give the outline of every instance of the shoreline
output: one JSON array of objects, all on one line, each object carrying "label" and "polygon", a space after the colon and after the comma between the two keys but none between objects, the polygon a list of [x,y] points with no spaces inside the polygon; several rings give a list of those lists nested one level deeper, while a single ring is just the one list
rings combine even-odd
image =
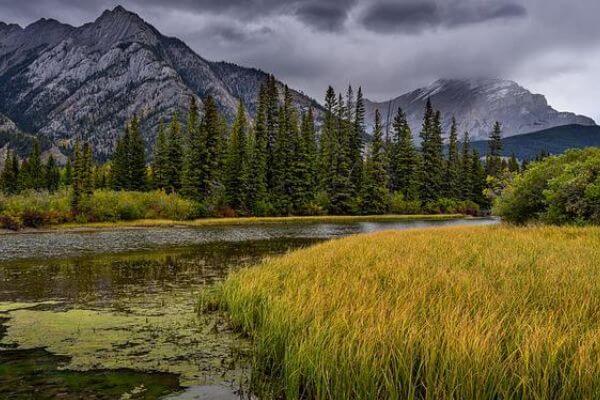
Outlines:
[{"label": "shoreline", "polygon": [[250,217],[228,218],[207,218],[185,221],[157,219],[147,219],[127,221],[87,223],[71,223],[54,225],[38,228],[26,228],[16,231],[0,229],[0,236],[5,235],[32,234],[41,233],[96,232],[118,230],[154,228],[169,228],[182,227],[195,228],[221,226],[259,225],[301,223],[333,223],[374,222],[390,222],[419,220],[438,221],[460,219],[477,219],[486,217],[473,217],[461,214],[408,215],[384,215],[346,216],[301,216],[279,217]]}]

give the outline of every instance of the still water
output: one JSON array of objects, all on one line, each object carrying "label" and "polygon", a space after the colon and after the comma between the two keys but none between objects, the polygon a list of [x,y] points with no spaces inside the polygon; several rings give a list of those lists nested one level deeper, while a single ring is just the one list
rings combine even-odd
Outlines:
[{"label": "still water", "polygon": [[197,294],[205,287],[225,278],[231,271],[256,263],[263,258],[345,235],[383,230],[452,225],[482,225],[498,223],[491,218],[443,221],[367,222],[335,224],[311,223],[203,228],[153,228],[87,232],[64,232],[0,235],[0,399],[60,398],[65,399],[223,399],[248,398],[247,388],[250,375],[249,340],[230,330],[221,315],[198,315],[195,311]]}]

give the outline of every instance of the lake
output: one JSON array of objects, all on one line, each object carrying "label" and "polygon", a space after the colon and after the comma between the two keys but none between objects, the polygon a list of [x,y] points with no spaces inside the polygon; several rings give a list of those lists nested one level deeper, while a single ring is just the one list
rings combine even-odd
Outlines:
[{"label": "lake", "polygon": [[338,237],[374,231],[456,225],[485,225],[498,223],[496,219],[458,219],[443,221],[426,221],[274,224],[188,228],[143,228],[79,232],[75,231],[0,235],[0,398],[15,399],[46,398],[79,399],[230,399],[251,397],[247,391],[251,377],[249,340],[230,330],[222,315],[199,315],[195,310],[199,290],[223,279],[232,271],[258,262],[263,258]]}]

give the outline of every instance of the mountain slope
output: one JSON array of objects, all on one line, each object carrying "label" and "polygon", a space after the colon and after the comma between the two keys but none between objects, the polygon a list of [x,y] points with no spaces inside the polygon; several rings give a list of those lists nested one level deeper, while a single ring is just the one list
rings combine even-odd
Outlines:
[{"label": "mountain slope", "polygon": [[[221,112],[229,119],[233,118],[239,97],[243,100],[250,113],[256,109],[255,100],[260,84],[268,76],[264,72],[230,64],[209,62],[195,53],[180,40],[166,37],[138,16],[119,6],[111,11],[106,11],[95,21],[76,28],[53,20],[42,19],[24,28],[14,25],[0,24],[0,92],[4,94],[0,99],[0,112],[8,116],[24,131],[36,133],[57,142],[65,140],[69,143],[75,136],[91,139],[101,157],[109,154],[127,119],[135,113],[141,115],[147,142],[152,142],[155,129],[161,117],[168,118],[174,111],[187,106],[191,96],[196,96],[200,103],[209,95],[213,96]],[[314,101],[294,91],[294,97],[299,108],[307,107]]]},{"label": "mountain slope", "polygon": [[[534,158],[543,151],[552,154],[561,154],[566,150],[572,148],[580,148],[596,146],[600,146],[600,126],[565,125],[527,134],[514,136],[503,139],[503,147],[502,154],[507,157],[514,153],[519,160],[529,160]],[[488,141],[475,141],[471,145],[478,150],[481,154],[485,154],[488,150]]]},{"label": "mountain slope", "polygon": [[375,109],[380,110],[384,122],[392,121],[398,107],[402,108],[407,115],[408,121],[416,138],[420,131],[425,103],[429,97],[434,107],[442,112],[444,132],[448,132],[452,116],[456,117],[460,132],[468,131],[476,139],[487,138],[496,120],[503,124],[503,136],[511,136],[569,124],[588,125],[595,125],[594,121],[587,117],[565,112],[559,112],[550,107],[543,95],[534,94],[512,81],[497,79],[441,79],[428,86],[405,94],[387,102],[379,103],[366,101],[367,121],[373,121]]}]

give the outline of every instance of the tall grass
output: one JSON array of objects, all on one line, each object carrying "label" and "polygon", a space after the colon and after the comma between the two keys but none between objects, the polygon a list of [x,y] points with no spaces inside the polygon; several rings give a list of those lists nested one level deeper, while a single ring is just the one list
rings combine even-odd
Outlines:
[{"label": "tall grass", "polygon": [[277,383],[271,395],[297,399],[600,399],[600,228],[508,227],[467,228],[463,227],[369,234],[333,241],[266,261],[260,266],[239,271],[218,288],[216,301],[229,312],[233,324],[254,337],[256,383],[263,383],[265,375]]}]

